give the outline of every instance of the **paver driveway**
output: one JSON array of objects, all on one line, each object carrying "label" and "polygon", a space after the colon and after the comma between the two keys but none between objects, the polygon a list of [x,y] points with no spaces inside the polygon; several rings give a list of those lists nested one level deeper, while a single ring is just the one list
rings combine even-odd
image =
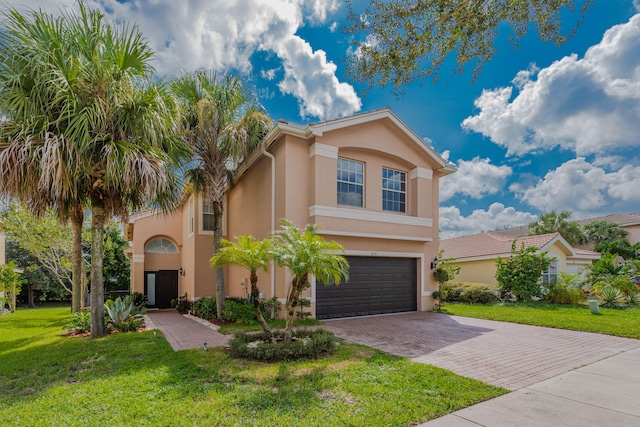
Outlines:
[{"label": "paver driveway", "polygon": [[640,348],[640,341],[592,333],[572,331],[455,316],[435,313],[414,312],[402,314],[325,321],[324,327],[347,341],[363,344],[394,354],[407,357],[418,362],[430,364],[450,370],[460,375],[474,378],[512,390],[520,389],[579,367],[631,349]]}]

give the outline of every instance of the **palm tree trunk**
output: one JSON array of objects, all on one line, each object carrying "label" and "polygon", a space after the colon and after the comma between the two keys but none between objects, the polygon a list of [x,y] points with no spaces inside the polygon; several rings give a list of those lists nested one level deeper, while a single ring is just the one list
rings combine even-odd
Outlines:
[{"label": "palm tree trunk", "polygon": [[273,343],[276,343],[271,329],[265,320],[260,309],[259,292],[257,286],[257,282],[258,280],[256,272],[252,272],[250,277],[251,287],[251,294],[255,313],[257,321],[261,326],[268,339]]},{"label": "palm tree trunk", "polygon": [[[222,225],[223,205],[222,201],[213,201],[214,219],[214,255],[217,254],[222,247]],[[216,293],[216,300],[217,316],[219,320],[223,318],[225,294],[224,275],[224,269],[221,267],[215,269]]]},{"label": "palm tree trunk", "polygon": [[284,336],[284,342],[291,342],[293,334],[293,322],[295,318],[295,311],[304,285],[308,279],[308,275],[304,274],[299,280],[294,279],[292,282],[292,287],[287,299],[285,307],[286,313],[286,320]]},{"label": "palm tree trunk", "polygon": [[104,201],[98,196],[92,198],[92,223],[91,232],[92,236],[91,253],[91,338],[98,338],[105,335],[104,300],[103,259],[103,240],[105,216],[104,209]]},{"label": "palm tree trunk", "polygon": [[79,312],[83,306],[82,301],[82,275],[84,274],[82,270],[82,230],[84,215],[83,208],[77,204],[72,210],[70,217],[72,226],[72,309],[72,313]]}]

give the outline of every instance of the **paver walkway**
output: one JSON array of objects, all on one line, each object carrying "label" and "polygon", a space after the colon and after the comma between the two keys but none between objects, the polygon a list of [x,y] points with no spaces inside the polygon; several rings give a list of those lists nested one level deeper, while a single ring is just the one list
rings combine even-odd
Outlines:
[{"label": "paver walkway", "polygon": [[174,350],[181,350],[197,348],[202,348],[205,342],[210,347],[227,345],[230,337],[214,330],[193,320],[187,318],[181,315],[174,309],[167,310],[149,311],[147,315],[153,323],[163,334]]},{"label": "paver walkway", "polygon": [[520,389],[580,367],[632,349],[640,348],[640,340],[628,339],[593,333],[581,332],[454,316],[435,313],[414,312],[403,314],[326,321],[324,327],[345,340],[369,346],[394,354],[410,358],[414,361],[433,365],[450,370],[460,375],[477,379],[512,390]]}]

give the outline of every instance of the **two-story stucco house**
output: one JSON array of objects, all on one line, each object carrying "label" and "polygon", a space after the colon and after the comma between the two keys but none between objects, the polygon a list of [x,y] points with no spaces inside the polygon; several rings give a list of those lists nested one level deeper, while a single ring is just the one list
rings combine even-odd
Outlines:
[{"label": "two-story stucco house", "polygon": [[[280,219],[287,218],[300,227],[313,222],[318,225],[320,234],[343,245],[350,264],[350,280],[337,286],[326,287],[313,281],[307,295],[312,301],[312,312],[318,318],[328,318],[433,309],[432,292],[437,289],[432,276],[432,262],[438,255],[438,230],[439,178],[455,171],[454,167],[438,154],[387,108],[344,118],[303,126],[279,122],[262,142],[262,146],[239,166],[233,186],[227,190],[222,232],[228,239],[249,234],[261,239],[279,227]],[[171,299],[186,293],[191,298],[215,295],[214,274],[208,263],[213,251],[212,232],[213,216],[208,203],[199,196],[190,195],[178,211],[169,216],[142,214],[131,217],[126,233],[131,241],[132,278],[131,291],[146,293],[152,306],[166,307]],[[258,285],[265,298],[278,297],[284,301],[291,278],[285,269],[276,268],[260,274]],[[246,296],[249,273],[231,265],[225,272],[226,293],[230,296]]]}]

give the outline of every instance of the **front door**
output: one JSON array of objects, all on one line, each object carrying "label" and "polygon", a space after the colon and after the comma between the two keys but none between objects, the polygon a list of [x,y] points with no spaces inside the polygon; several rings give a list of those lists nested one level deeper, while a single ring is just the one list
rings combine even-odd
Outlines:
[{"label": "front door", "polygon": [[145,294],[148,300],[148,306],[152,308],[170,308],[172,300],[178,297],[178,270],[161,270],[157,271],[145,271]]}]

